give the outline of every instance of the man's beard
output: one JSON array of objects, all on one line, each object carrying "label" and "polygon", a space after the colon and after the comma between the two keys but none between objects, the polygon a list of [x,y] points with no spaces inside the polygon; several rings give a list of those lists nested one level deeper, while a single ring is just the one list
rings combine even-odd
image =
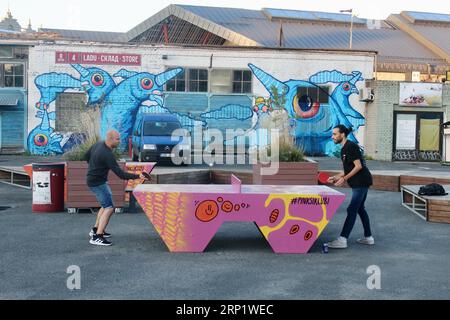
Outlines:
[{"label": "man's beard", "polygon": [[335,144],[339,144],[342,143],[343,139],[339,139],[341,140],[335,140],[334,142]]}]

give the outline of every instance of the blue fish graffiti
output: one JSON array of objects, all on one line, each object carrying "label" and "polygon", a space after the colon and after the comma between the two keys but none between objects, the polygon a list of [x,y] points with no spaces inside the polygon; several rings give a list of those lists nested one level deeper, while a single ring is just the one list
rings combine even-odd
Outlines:
[{"label": "blue fish graffiti", "polygon": [[[306,153],[311,155],[318,154],[335,155],[338,148],[331,139],[332,131],[336,125],[341,124],[356,130],[364,123],[364,117],[360,114],[350,105],[349,98],[352,94],[359,93],[355,83],[363,80],[360,72],[354,72],[349,75],[343,74],[338,71],[326,71],[320,72],[310,77],[309,81],[295,80],[290,80],[286,82],[281,81],[250,63],[249,66],[255,76],[264,86],[274,99],[275,91],[279,96],[285,94],[286,102],[284,106],[290,117],[295,120],[295,136],[297,145],[301,147]],[[298,88],[307,88],[316,92],[325,90],[319,84],[336,83],[336,87],[330,96],[328,92],[324,92],[329,98],[327,104],[321,104],[306,95],[299,97]],[[357,143],[358,141],[353,133],[348,138]]]}]

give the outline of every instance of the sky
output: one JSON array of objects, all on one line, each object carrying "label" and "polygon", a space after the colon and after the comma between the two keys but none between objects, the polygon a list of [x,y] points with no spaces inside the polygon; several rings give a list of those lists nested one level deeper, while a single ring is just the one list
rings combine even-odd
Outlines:
[{"label": "sky", "polygon": [[163,0],[154,1],[146,0],[128,0],[124,1],[112,0],[32,0],[0,0],[0,18],[5,15],[9,7],[13,15],[24,28],[28,25],[28,19],[31,19],[33,30],[42,27],[50,28],[69,29],[126,32],[170,4],[184,4],[208,6],[243,8],[248,9],[277,8],[318,11],[335,12],[352,8],[357,16],[362,18],[379,19],[385,19],[389,14],[404,11],[420,11],[450,14],[450,0],[444,0],[349,0],[344,1],[334,0],[280,0],[276,1],[258,0]]}]

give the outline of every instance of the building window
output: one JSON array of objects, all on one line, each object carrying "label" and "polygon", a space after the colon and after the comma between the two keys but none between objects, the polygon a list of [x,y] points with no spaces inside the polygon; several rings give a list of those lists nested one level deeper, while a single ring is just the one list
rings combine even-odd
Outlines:
[{"label": "building window", "polygon": [[14,47],[13,50],[13,58],[16,59],[20,59],[24,60],[28,59],[28,48],[26,47]]},{"label": "building window", "polygon": [[188,91],[191,92],[208,92],[208,70],[204,69],[190,69],[189,72],[189,82]]},{"label": "building window", "polygon": [[252,75],[251,71],[247,70],[241,70],[237,71],[233,71],[233,93],[251,93],[252,91]]},{"label": "building window", "polygon": [[0,46],[0,58],[13,58],[13,49],[12,47],[4,46]]},{"label": "building window", "polygon": [[185,92],[186,90],[186,85],[185,72],[183,72],[179,74],[174,78],[167,82],[166,88],[166,91],[175,92]]},{"label": "building window", "polygon": [[186,71],[178,75],[174,78],[168,81],[166,85],[166,91],[173,92],[208,92],[208,69],[185,69]]},{"label": "building window", "polygon": [[25,69],[23,64],[11,63],[6,63],[4,64],[0,64],[0,87],[8,87],[23,88],[25,83],[24,80],[24,71]]},{"label": "building window", "polygon": [[327,86],[315,86],[311,87],[298,87],[297,90],[297,96],[299,100],[303,100],[307,97],[312,103],[317,102],[321,104],[328,104],[329,102],[329,87]]}]

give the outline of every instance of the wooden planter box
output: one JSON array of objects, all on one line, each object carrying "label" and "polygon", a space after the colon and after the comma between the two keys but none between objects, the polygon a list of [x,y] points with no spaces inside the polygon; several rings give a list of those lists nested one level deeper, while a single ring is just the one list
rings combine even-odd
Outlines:
[{"label": "wooden planter box", "polygon": [[307,158],[305,162],[279,162],[279,170],[277,174],[273,175],[261,175],[261,168],[267,166],[259,164],[253,165],[253,184],[264,185],[318,185],[318,163]]},{"label": "wooden planter box", "polygon": [[[83,161],[69,161],[66,165],[66,207],[70,213],[77,209],[83,209],[98,208],[99,204],[95,196],[86,184],[86,179],[88,164]],[[113,195],[113,201],[116,208],[122,208],[125,204],[125,190],[126,182],[117,177],[111,170],[108,177],[108,182],[111,188]],[[126,163],[120,162],[119,164],[123,170]]]}]

